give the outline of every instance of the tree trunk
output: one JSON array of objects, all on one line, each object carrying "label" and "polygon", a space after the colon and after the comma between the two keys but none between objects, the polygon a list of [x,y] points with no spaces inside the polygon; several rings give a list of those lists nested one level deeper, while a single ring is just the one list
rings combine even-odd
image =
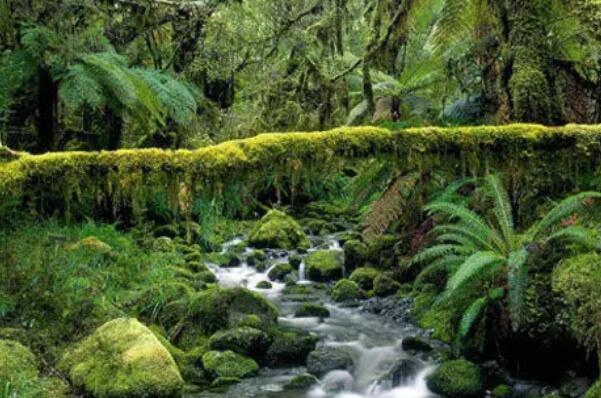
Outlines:
[{"label": "tree trunk", "polygon": [[123,121],[122,117],[111,110],[108,107],[105,111],[105,115],[107,120],[108,125],[107,142],[107,150],[114,150],[119,149],[122,140],[123,128]]},{"label": "tree trunk", "polygon": [[545,21],[544,15],[547,8],[550,7],[549,0],[506,0],[506,4],[509,29],[508,41],[509,53],[511,54],[512,64],[511,76],[508,83],[512,110],[511,114],[514,121],[543,123],[548,124],[552,119],[553,97],[550,80],[548,75],[549,67],[546,57],[547,49],[542,39],[546,36]]},{"label": "tree trunk", "polygon": [[36,121],[37,133],[37,152],[42,153],[54,150],[56,149],[57,136],[56,127],[56,120],[58,96],[58,88],[52,77],[47,69],[41,68],[38,74],[39,81],[38,84],[38,108]]}]

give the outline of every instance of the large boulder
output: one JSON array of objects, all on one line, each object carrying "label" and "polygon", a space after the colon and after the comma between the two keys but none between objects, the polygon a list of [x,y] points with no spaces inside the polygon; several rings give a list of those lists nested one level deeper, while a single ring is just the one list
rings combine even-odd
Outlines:
[{"label": "large boulder", "polygon": [[336,283],[331,293],[332,299],[337,302],[344,302],[351,301],[359,299],[363,297],[361,290],[358,285],[354,282],[347,279],[342,279]]},{"label": "large boulder", "polygon": [[216,351],[232,351],[239,354],[251,357],[255,359],[261,359],[269,347],[271,339],[267,334],[260,330],[250,327],[246,326],[218,332],[211,336],[208,342],[209,348]]},{"label": "large boulder", "polygon": [[291,264],[285,263],[275,265],[268,273],[268,278],[273,281],[277,281],[284,282],[287,276],[295,271]]},{"label": "large boulder", "polygon": [[0,388],[5,388],[4,383],[9,383],[17,397],[18,396],[29,396],[29,394],[38,391],[32,391],[32,387],[35,387],[38,383],[38,373],[37,360],[30,350],[18,342],[10,340],[0,340]]},{"label": "large boulder", "polygon": [[255,315],[259,317],[262,323],[267,326],[275,324],[278,316],[278,311],[276,307],[264,297],[260,294],[244,288],[230,288],[212,287],[200,293],[197,298],[193,301],[189,310],[191,314],[191,322],[194,327],[201,328],[205,335],[210,335],[220,330],[226,329],[237,326],[239,321],[249,315]]},{"label": "large boulder", "polygon": [[304,303],[297,308],[295,312],[295,317],[300,318],[312,317],[327,318],[330,316],[330,311],[325,307],[319,304],[311,303]]},{"label": "large boulder", "polygon": [[358,268],[363,267],[366,262],[367,258],[367,252],[368,250],[366,245],[358,240],[351,239],[345,242],[343,246],[344,254],[344,262],[347,272]]},{"label": "large boulder", "polygon": [[98,398],[115,398],[141,396],[150,396],[160,398],[180,397],[184,383],[174,359],[149,328],[145,326],[135,319],[127,318],[120,318],[108,322],[97,329],[94,333],[73,346],[64,355],[59,366],[69,377],[73,385]]},{"label": "large boulder", "polygon": [[218,352],[220,351],[209,351],[203,355],[202,362],[204,367],[213,378],[239,379],[252,376],[256,374],[259,368],[257,364],[253,359],[243,356],[232,351]]},{"label": "large boulder", "polygon": [[302,228],[294,219],[282,212],[277,210],[271,210],[260,220],[252,231],[249,237],[249,244],[254,247],[261,248],[276,248],[285,249],[306,248],[310,247],[310,243]]},{"label": "large boulder", "polygon": [[374,287],[374,295],[381,297],[386,297],[394,294],[400,289],[401,285],[397,282],[391,278],[385,275],[380,275],[375,278],[373,283]]},{"label": "large boulder", "polygon": [[318,338],[315,334],[304,332],[289,330],[280,330],[275,333],[274,340],[267,352],[265,358],[266,363],[270,366],[280,367],[285,366],[304,365],[307,357],[315,348],[318,340]]},{"label": "large boulder", "polygon": [[348,279],[358,284],[361,289],[368,291],[372,290],[374,285],[374,281],[382,272],[372,267],[362,267],[355,269]]},{"label": "large boulder", "polygon": [[354,364],[354,360],[352,355],[345,347],[337,347],[323,346],[310,353],[307,359],[307,368],[308,372],[317,376],[322,376],[333,370],[343,370],[352,371]]},{"label": "large boulder", "polygon": [[482,375],[477,365],[467,360],[453,360],[445,362],[441,365],[432,373],[426,379],[428,388],[435,393],[448,398],[480,398],[484,393],[484,389]]},{"label": "large boulder", "polygon": [[313,281],[326,282],[338,280],[343,277],[343,253],[339,251],[322,250],[309,253],[305,258],[306,270],[308,278]]}]

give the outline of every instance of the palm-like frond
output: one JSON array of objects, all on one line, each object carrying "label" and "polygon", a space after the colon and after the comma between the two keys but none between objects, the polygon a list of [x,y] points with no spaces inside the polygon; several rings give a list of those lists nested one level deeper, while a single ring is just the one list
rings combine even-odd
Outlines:
[{"label": "palm-like frond", "polygon": [[503,250],[506,246],[498,232],[489,226],[483,218],[473,211],[465,207],[446,202],[436,202],[424,207],[430,214],[441,213],[446,215],[452,219],[458,219],[461,224],[468,225],[473,228],[474,232],[488,238],[498,249]]},{"label": "palm-like frond", "polygon": [[487,236],[482,236],[478,230],[473,230],[469,224],[465,225],[461,224],[450,224],[446,225],[440,225],[433,228],[431,232],[433,234],[456,234],[463,235],[467,238],[477,247],[481,250],[486,251],[494,251],[495,249],[491,243],[487,240]]},{"label": "palm-like frond", "polygon": [[408,266],[410,266],[434,260],[439,258],[445,256],[452,254],[470,254],[470,251],[459,244],[440,244],[428,248],[422,251],[413,257]]},{"label": "palm-like frond", "polygon": [[508,275],[509,305],[509,311],[513,329],[517,330],[520,324],[525,291],[527,283],[527,273],[526,262],[528,258],[528,254],[527,249],[523,248],[517,251],[511,252],[507,259]]},{"label": "palm-like frond", "polygon": [[561,229],[553,233],[547,237],[546,242],[550,242],[556,240],[579,244],[587,248],[594,249],[599,249],[600,247],[599,243],[590,230],[586,228],[578,226],[570,226]]},{"label": "palm-like frond", "polygon": [[509,250],[514,250],[514,228],[513,215],[508,195],[498,175],[492,174],[487,177],[487,182],[492,195],[493,203],[494,203],[493,210],[498,225]]},{"label": "palm-like frond", "polygon": [[481,275],[484,270],[493,270],[503,264],[505,260],[502,256],[494,252],[477,252],[470,256],[465,261],[447,282],[446,294],[451,294],[457,289],[479,275]]},{"label": "palm-like frond", "polygon": [[585,192],[571,196],[565,199],[558,204],[551,210],[547,214],[544,218],[533,227],[531,232],[532,240],[536,240],[540,238],[543,233],[547,232],[547,230],[559,222],[572,215],[582,210],[585,206],[588,199],[596,199],[601,198],[601,193],[597,192]]},{"label": "palm-like frond", "polygon": [[463,314],[459,324],[458,333],[457,338],[458,336],[459,341],[463,341],[469,335],[473,328],[475,324],[480,318],[481,315],[486,308],[488,302],[486,297],[482,297],[475,300],[467,309]]}]

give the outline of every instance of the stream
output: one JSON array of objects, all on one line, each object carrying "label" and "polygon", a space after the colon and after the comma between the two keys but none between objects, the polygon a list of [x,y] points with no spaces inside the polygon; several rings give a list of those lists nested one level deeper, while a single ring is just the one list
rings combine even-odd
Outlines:
[{"label": "stream", "polygon": [[[230,287],[241,286],[259,292],[276,304],[280,312],[279,324],[316,333],[319,337],[318,347],[341,347],[349,352],[353,359],[352,370],[338,369],[330,371],[320,378],[320,384],[303,390],[285,389],[285,385],[295,376],[306,373],[306,368],[262,369],[257,377],[246,379],[224,391],[206,391],[188,397],[201,398],[232,398],[255,397],[284,398],[429,398],[435,396],[427,388],[425,378],[435,367],[428,361],[414,357],[403,351],[401,344],[404,337],[418,334],[418,329],[409,323],[390,322],[386,317],[365,311],[356,306],[351,308],[331,302],[324,289],[316,289],[310,302],[321,303],[330,311],[330,318],[294,318],[294,310],[302,303],[294,297],[282,294],[286,284],[271,281],[272,289],[259,289],[255,287],[259,281],[269,281],[267,274],[275,265],[288,262],[288,257],[297,252],[280,250],[265,250],[270,266],[263,272],[258,271],[244,260],[237,267],[223,268],[213,264],[208,264],[215,274],[221,286]],[[309,251],[321,249],[341,250],[335,234],[324,238],[311,237],[312,247]],[[401,378],[393,373],[405,359],[412,364],[409,374],[405,369]],[[304,279],[304,261],[300,264],[298,284],[310,286],[315,284]],[[226,252],[244,240],[238,238],[224,244],[222,250]],[[246,248],[243,259],[253,250]]]}]

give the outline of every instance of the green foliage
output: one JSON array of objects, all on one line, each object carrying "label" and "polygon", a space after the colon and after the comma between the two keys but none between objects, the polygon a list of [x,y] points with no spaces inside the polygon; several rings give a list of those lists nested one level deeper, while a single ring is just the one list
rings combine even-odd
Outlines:
[{"label": "green foliage", "polygon": [[294,219],[282,212],[277,210],[270,210],[257,224],[249,236],[249,243],[253,246],[259,248],[281,248],[285,249],[302,248],[309,248],[309,242],[301,227]]},{"label": "green foliage", "polygon": [[339,279],[343,276],[343,260],[341,252],[326,250],[320,250],[309,253],[305,259],[307,277],[313,281],[324,282],[335,281]]},{"label": "green foliage", "polygon": [[431,391],[446,397],[453,398],[475,398],[481,396],[484,390],[482,375],[476,364],[466,360],[454,360],[443,363],[431,374],[427,378],[427,384]]},{"label": "green foliage", "polygon": [[208,371],[215,377],[223,377],[242,378],[254,375],[258,370],[258,366],[254,360],[235,353],[231,351],[220,352],[216,351],[210,351],[203,355],[202,360],[204,368]]},{"label": "green foliage", "polygon": [[431,264],[421,272],[428,273],[441,268],[450,272],[444,292],[438,298],[438,303],[450,302],[477,292],[482,295],[466,307],[460,308],[464,312],[458,324],[458,338],[460,342],[472,332],[476,324],[485,325],[481,320],[488,307],[504,296],[503,289],[507,289],[507,308],[514,330],[518,329],[522,320],[522,310],[528,279],[528,264],[545,245],[566,243],[576,243],[587,249],[596,247],[591,231],[583,227],[560,225],[561,221],[583,210],[590,201],[601,196],[595,192],[588,192],[569,197],[555,206],[542,219],[523,234],[518,234],[515,230],[513,213],[508,194],[497,175],[488,175],[483,191],[485,204],[490,204],[491,208],[486,218],[465,206],[443,201],[436,201],[425,207],[430,214],[452,222],[434,227],[435,244],[417,254],[412,260],[412,264]]}]

